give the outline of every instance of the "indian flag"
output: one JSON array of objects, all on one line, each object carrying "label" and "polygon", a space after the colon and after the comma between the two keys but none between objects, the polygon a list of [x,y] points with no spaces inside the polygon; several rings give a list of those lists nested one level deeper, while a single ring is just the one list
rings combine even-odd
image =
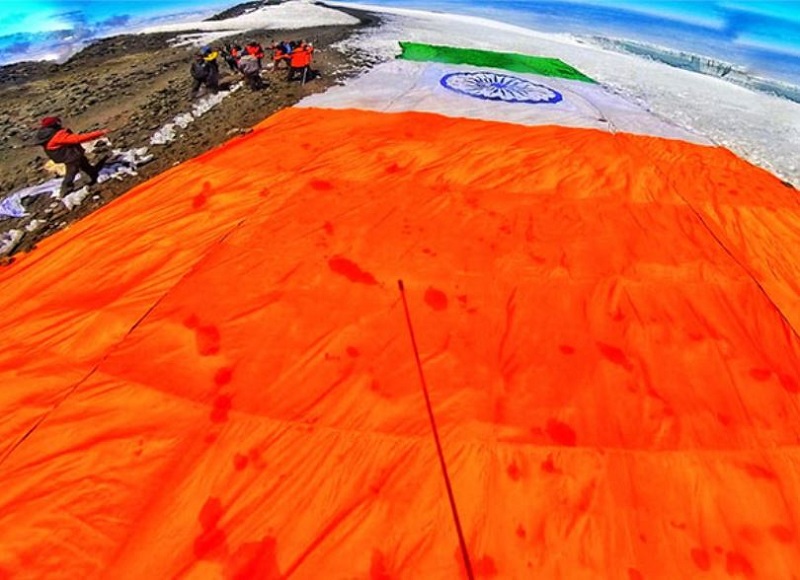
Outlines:
[{"label": "indian flag", "polygon": [[644,110],[558,59],[404,43],[401,58],[378,66],[361,78],[268,118],[252,131],[149,181],[0,270],[1,349],[0,389],[0,576],[152,578],[680,578],[731,575],[788,578],[798,570],[800,438],[800,205],[797,194],[768,173]]}]

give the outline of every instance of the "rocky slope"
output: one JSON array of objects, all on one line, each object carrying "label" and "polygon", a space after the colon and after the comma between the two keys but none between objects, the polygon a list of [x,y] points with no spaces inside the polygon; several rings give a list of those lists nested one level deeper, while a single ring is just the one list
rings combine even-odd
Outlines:
[{"label": "rocky slope", "polygon": [[[48,222],[34,232],[27,232],[10,253],[29,250],[37,241],[119,196],[135,185],[182,161],[193,157],[244,131],[279,109],[293,104],[308,94],[322,91],[369,66],[369,58],[347,50],[346,38],[377,24],[377,18],[361,13],[362,24],[357,26],[330,26],[287,31],[248,31],[247,38],[253,37],[266,46],[274,39],[313,39],[316,49],[314,65],[323,75],[305,84],[287,82],[284,73],[263,72],[268,88],[257,93],[242,89],[187,127],[179,138],[168,145],[150,146],[150,139],[154,132],[180,114],[191,110],[189,65],[195,48],[175,45],[175,34],[126,35],[103,40],[88,47],[62,65],[46,63],[21,63],[0,68],[0,99],[4,104],[0,119],[0,199],[19,188],[39,183],[52,176],[43,170],[47,160],[40,148],[30,144],[42,116],[57,115],[77,133],[104,127],[109,129],[110,148],[123,149],[149,147],[155,159],[139,169],[137,176],[94,186],[91,198],[74,210],[60,209],[54,216],[49,195],[26,199],[27,219],[41,219]],[[239,82],[241,76],[229,70],[223,61],[220,66],[222,87]],[[25,225],[20,218],[0,218],[0,234]],[[335,49],[330,46],[342,41],[343,48]],[[246,10],[252,2],[237,8]]]}]

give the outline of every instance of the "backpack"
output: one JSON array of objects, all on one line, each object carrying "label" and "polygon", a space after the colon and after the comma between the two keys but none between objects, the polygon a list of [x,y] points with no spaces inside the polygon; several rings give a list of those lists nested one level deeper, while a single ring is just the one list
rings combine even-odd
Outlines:
[{"label": "backpack", "polygon": [[80,144],[66,145],[53,150],[47,149],[47,143],[62,129],[53,127],[46,127],[38,130],[34,138],[34,144],[42,146],[45,155],[55,163],[73,163],[79,161],[84,154],[84,149]]},{"label": "backpack", "polygon": [[257,59],[253,55],[249,55],[240,59],[239,66],[241,72],[247,75],[251,75],[258,74],[260,70],[259,64]]},{"label": "backpack", "polygon": [[33,144],[41,146],[46,147],[47,143],[51,140],[60,129],[55,127],[42,127],[36,133],[33,140]]},{"label": "backpack", "polygon": [[196,80],[201,81],[205,80],[208,76],[209,72],[205,62],[199,62],[197,61],[192,64],[191,69],[191,76]]}]

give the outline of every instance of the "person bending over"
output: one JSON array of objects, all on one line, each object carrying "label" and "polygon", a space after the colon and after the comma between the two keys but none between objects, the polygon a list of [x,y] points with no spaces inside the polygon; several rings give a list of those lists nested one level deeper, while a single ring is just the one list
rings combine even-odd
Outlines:
[{"label": "person bending over", "polygon": [[246,54],[239,59],[239,70],[244,76],[246,82],[249,88],[254,91],[262,89],[262,84],[260,74],[261,70],[257,59],[254,55]]},{"label": "person bending over", "polygon": [[62,197],[71,191],[76,177],[79,171],[83,172],[89,179],[89,185],[96,184],[103,161],[94,166],[89,163],[81,143],[97,139],[107,134],[106,130],[95,131],[83,134],[77,134],[68,129],[62,127],[61,119],[57,117],[46,117],[41,122],[41,126],[36,135],[36,143],[42,146],[47,157],[55,163],[62,163],[67,167],[60,191]]},{"label": "person bending over", "polygon": [[310,77],[311,70],[310,67],[312,61],[313,45],[301,41],[293,50],[291,54],[290,68],[288,74],[287,81],[290,82],[294,80],[295,76],[299,76],[304,84]]}]

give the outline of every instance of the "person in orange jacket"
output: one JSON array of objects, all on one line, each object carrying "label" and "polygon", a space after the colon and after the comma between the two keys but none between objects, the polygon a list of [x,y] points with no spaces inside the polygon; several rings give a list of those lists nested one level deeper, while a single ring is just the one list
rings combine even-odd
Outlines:
[{"label": "person in orange jacket", "polygon": [[301,41],[293,50],[291,54],[290,66],[287,80],[290,82],[294,80],[295,76],[299,74],[304,83],[310,71],[310,67],[312,59],[313,50],[313,45],[305,43],[305,41]]},{"label": "person in orange jacket", "polygon": [[42,119],[40,128],[36,135],[36,144],[41,145],[45,153],[53,162],[65,164],[66,168],[60,191],[62,197],[72,190],[75,178],[80,170],[89,177],[89,185],[96,184],[103,161],[94,166],[89,163],[81,143],[97,139],[107,134],[107,130],[100,130],[82,134],[77,134],[68,129],[62,127],[61,119],[57,117],[47,117]]},{"label": "person in orange jacket", "polygon": [[258,62],[259,70],[263,69],[262,64],[262,60],[264,57],[264,53],[263,48],[259,42],[252,40],[246,45],[245,49],[246,53],[251,55],[255,57]]},{"label": "person in orange jacket", "polygon": [[290,66],[289,62],[290,60],[290,54],[286,50],[286,43],[282,41],[279,43],[275,43],[270,47],[273,51],[273,72],[278,70],[280,63],[285,62],[287,70]]},{"label": "person in orange jacket", "polygon": [[230,44],[226,44],[221,52],[221,54],[228,65],[230,70],[234,72],[237,72],[239,68],[239,53],[241,49],[237,47]]}]

